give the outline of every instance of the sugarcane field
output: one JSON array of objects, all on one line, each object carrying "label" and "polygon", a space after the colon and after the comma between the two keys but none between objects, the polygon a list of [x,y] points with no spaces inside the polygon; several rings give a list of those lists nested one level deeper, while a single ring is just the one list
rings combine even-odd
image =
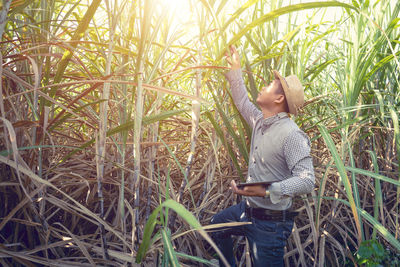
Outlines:
[{"label": "sugarcane field", "polygon": [[60,0],[1,0],[0,8],[0,266],[224,266],[251,267],[400,266],[400,2],[395,0]]}]

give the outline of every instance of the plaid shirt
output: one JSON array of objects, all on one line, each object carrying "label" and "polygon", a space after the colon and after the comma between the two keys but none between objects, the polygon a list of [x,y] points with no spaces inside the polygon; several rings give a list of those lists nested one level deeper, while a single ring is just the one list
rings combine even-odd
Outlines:
[{"label": "plaid shirt", "polygon": [[249,100],[242,76],[241,69],[228,72],[226,76],[231,86],[232,97],[239,111],[253,130],[251,141],[247,182],[276,181],[269,188],[270,194],[270,198],[254,197],[245,197],[249,206],[278,210],[288,209],[292,204],[292,196],[309,193],[313,190],[315,183],[315,179],[312,161],[310,154],[310,142],[308,136],[288,117],[287,113],[283,112],[271,117],[264,119],[262,112]]}]

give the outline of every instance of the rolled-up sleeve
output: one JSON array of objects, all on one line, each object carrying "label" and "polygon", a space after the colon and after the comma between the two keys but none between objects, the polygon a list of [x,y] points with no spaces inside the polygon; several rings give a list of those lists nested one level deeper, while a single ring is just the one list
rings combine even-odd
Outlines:
[{"label": "rolled-up sleeve", "polygon": [[283,148],[286,161],[288,167],[291,172],[292,176],[278,183],[275,183],[270,186],[271,200],[275,204],[287,196],[293,197],[297,195],[310,193],[315,188],[315,178],[312,160],[310,153],[310,142],[308,136],[301,131],[294,131],[286,137]]}]

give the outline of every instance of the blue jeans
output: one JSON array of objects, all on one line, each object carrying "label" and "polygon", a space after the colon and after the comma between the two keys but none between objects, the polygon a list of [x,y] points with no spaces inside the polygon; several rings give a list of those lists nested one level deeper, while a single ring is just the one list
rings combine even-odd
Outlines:
[{"label": "blue jeans", "polygon": [[[236,266],[235,258],[233,254],[233,246],[232,235],[241,235],[246,237],[249,243],[252,263],[252,267],[267,266],[271,266],[275,267],[284,266],[283,258],[286,241],[291,233],[293,225],[293,220],[279,221],[271,221],[261,220],[254,218],[248,218],[245,212],[246,203],[243,201],[238,204],[230,207],[213,216],[211,220],[211,224],[234,222],[252,222],[252,224],[242,225],[244,226],[227,227],[221,228],[211,233],[213,239],[231,266]],[[220,266],[224,266],[220,259]]]}]

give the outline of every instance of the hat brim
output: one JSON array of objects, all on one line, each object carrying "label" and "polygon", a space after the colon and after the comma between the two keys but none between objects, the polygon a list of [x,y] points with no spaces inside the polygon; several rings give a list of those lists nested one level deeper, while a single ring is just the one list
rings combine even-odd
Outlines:
[{"label": "hat brim", "polygon": [[286,80],[277,70],[273,70],[273,72],[275,79],[279,79],[281,83],[286,99],[287,105],[288,103],[289,113],[296,115],[297,115],[297,110],[292,104],[292,102],[290,98],[291,97],[289,88],[288,84]]}]

